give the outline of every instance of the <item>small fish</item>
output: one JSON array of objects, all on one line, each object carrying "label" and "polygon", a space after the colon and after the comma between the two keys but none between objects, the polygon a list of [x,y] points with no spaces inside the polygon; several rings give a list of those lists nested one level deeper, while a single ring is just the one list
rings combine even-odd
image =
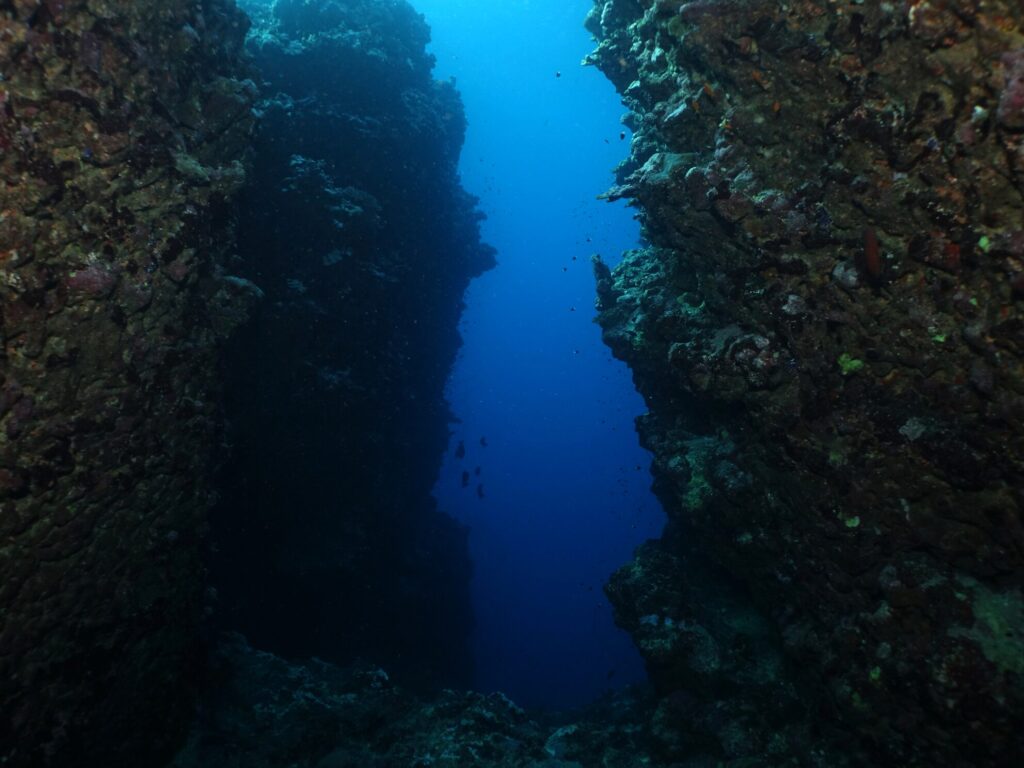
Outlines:
[{"label": "small fish", "polygon": [[480,446],[486,448],[488,445],[486,437],[487,436],[482,436],[480,439]]},{"label": "small fish", "polygon": [[626,136],[626,132],[625,131],[621,131],[619,136],[620,140],[625,140]]},{"label": "small fish", "polygon": [[461,487],[464,488],[468,487],[470,480],[470,475],[468,471],[463,471],[461,477]]},{"label": "small fish", "polygon": [[555,76],[556,78],[560,78],[562,75],[562,73],[560,71],[556,71]]},{"label": "small fish", "polygon": [[479,499],[481,499],[485,498],[484,489],[482,484],[477,485],[477,495]]},{"label": "small fish", "polygon": [[464,441],[460,440],[456,449],[455,454],[456,459],[461,459],[465,457],[466,452],[465,448]]},{"label": "small fish", "polygon": [[481,467],[477,466],[474,471],[474,475],[478,477],[480,476],[481,472]]}]

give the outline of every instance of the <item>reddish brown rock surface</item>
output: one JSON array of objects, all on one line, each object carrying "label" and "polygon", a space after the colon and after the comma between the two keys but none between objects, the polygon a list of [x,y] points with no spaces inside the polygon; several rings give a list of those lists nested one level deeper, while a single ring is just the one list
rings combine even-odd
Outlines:
[{"label": "reddish brown rock surface", "polygon": [[0,1],[0,622],[0,762],[7,766],[144,764],[174,744],[190,707],[189,672],[204,600],[199,546],[218,434],[216,350],[250,302],[244,282],[222,280],[227,229],[226,204],[244,176],[239,162],[249,129],[252,87],[237,63],[247,23],[229,0],[46,0]]},{"label": "reddish brown rock surface", "polygon": [[613,195],[637,201],[650,247],[630,254],[613,272],[597,264],[602,326],[614,353],[629,363],[651,410],[638,427],[655,456],[656,487],[671,517],[666,535],[614,578],[609,589],[621,623],[635,635],[664,698],[658,724],[669,752],[732,764],[1011,766],[1024,761],[1024,596],[1024,304],[1024,136],[1019,118],[1024,11],[1016,0],[985,2],[662,2],[613,0],[598,3],[588,25],[600,41],[593,59],[625,95],[636,136]]}]

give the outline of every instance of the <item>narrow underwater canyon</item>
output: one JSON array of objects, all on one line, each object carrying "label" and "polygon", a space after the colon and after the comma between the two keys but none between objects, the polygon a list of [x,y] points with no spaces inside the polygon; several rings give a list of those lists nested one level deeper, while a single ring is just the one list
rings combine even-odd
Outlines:
[{"label": "narrow underwater canyon", "polygon": [[454,83],[434,81],[427,23],[403,0],[139,0],[0,0],[0,763],[7,766],[320,767],[488,766],[529,767],[1017,766],[1024,758],[1024,526],[1022,520],[1024,225],[1024,11],[1015,0],[861,2],[753,0],[598,0],[586,23],[598,47],[589,58],[622,93],[633,137],[610,196],[636,207],[645,242],[613,268],[595,260],[597,316],[609,349],[628,365],[648,410],[637,425],[669,523],[604,585],[619,622],[643,654],[651,685],[607,696],[577,713],[526,712],[501,694],[473,693],[467,533],[431,497],[451,428],[443,390],[457,351],[464,290],[495,261],[480,234],[480,213],[456,173],[467,120]]},{"label": "narrow underwater canyon", "polygon": [[645,680],[644,663],[630,636],[616,625],[602,586],[640,543],[661,533],[665,515],[650,488],[650,456],[634,437],[634,418],[645,410],[626,364],[613,358],[596,323],[591,253],[604,253],[611,262],[638,243],[639,226],[626,203],[611,204],[594,194],[614,183],[613,169],[628,155],[628,138],[622,136],[622,103],[612,84],[596,68],[577,65],[593,48],[592,38],[580,22],[592,5],[591,0],[564,0],[558,4],[480,3],[475,0],[417,0],[428,23],[439,77],[455,77],[470,119],[459,171],[465,187],[480,198],[482,236],[499,254],[497,267],[471,282],[460,327],[463,342],[446,392],[456,423],[435,491],[440,507],[468,526],[472,576],[474,687],[482,692],[501,691],[522,707],[561,710],[582,706],[611,691]]}]

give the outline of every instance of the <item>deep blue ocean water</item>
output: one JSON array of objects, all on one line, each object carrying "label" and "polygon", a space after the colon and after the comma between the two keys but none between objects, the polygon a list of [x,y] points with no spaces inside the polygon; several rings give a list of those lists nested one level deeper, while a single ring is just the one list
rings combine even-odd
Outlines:
[{"label": "deep blue ocean water", "polygon": [[[557,708],[584,704],[606,690],[643,679],[642,663],[628,635],[616,628],[601,587],[612,571],[629,560],[634,546],[660,533],[664,515],[650,491],[649,456],[639,447],[632,420],[645,409],[625,366],[612,359],[593,320],[595,287],[589,258],[595,252],[614,265],[623,250],[636,246],[640,231],[628,208],[595,199],[612,184],[612,169],[626,155],[629,136],[619,122],[624,110],[613,88],[597,70],[580,66],[593,44],[582,25],[592,0],[412,0],[432,28],[438,78],[456,77],[470,123],[461,168],[464,187],[481,198],[484,239],[498,249],[499,266],[471,285],[461,329],[465,342],[449,386],[449,399],[459,419],[436,491],[441,507],[468,525],[475,573],[472,589],[477,625],[474,637],[478,689],[503,691],[525,706]],[[466,456],[455,458],[461,440]]]}]

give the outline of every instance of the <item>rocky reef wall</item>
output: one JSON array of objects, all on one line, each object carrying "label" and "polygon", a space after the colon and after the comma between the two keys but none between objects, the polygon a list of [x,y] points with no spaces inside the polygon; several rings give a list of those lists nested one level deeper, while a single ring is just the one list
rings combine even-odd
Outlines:
[{"label": "rocky reef wall", "polygon": [[239,61],[247,23],[230,0],[105,0],[0,1],[0,762],[6,766],[143,764],[166,752],[180,737],[191,706],[189,666],[195,661],[204,590],[200,543],[219,429],[218,355],[222,343],[253,300],[247,284],[224,272],[230,244],[229,202],[245,176],[240,161],[250,128],[254,89]]},{"label": "rocky reef wall", "polygon": [[[425,23],[404,3],[366,2],[253,4],[260,29],[243,51],[250,21],[228,0],[124,2],[0,1],[0,589],[0,762],[8,766],[157,764],[181,739],[203,672],[202,624],[207,613],[283,654],[390,660],[416,684],[468,679],[469,567],[464,531],[434,507],[429,493],[448,434],[442,388],[457,347],[462,293],[471,276],[490,266],[494,255],[479,242],[478,215],[454,173],[466,121],[455,88],[431,80]],[[212,518],[214,552],[206,539]]]},{"label": "rocky reef wall", "polygon": [[343,663],[359,657],[375,661],[413,685],[468,684],[472,667],[466,643],[471,624],[468,589],[470,569],[465,530],[436,508],[431,493],[449,433],[444,387],[459,341],[457,326],[468,281],[494,263],[491,250],[480,243],[475,202],[459,186],[456,168],[466,126],[461,102],[452,84],[433,81],[427,24],[406,2],[315,3],[281,0],[271,4],[249,4],[256,23],[248,48],[264,82],[252,180],[243,197],[239,227],[240,271],[265,292],[261,308],[232,348],[227,401],[233,457],[225,472],[223,500],[213,518],[217,551],[212,560],[224,626],[244,632],[257,647],[293,657],[314,656]]},{"label": "rocky reef wall", "polygon": [[587,22],[600,44],[592,59],[617,86],[631,110],[632,147],[611,196],[634,200],[649,244],[611,270],[597,262],[600,320],[613,353],[630,364],[650,409],[637,428],[654,455],[655,486],[671,518],[663,540],[645,545],[607,587],[621,624],[634,634],[663,700],[654,722],[666,755],[737,765],[1010,766],[1024,758],[1020,718],[1024,708],[1024,476],[1024,11],[1017,0],[896,2],[600,0]]}]

